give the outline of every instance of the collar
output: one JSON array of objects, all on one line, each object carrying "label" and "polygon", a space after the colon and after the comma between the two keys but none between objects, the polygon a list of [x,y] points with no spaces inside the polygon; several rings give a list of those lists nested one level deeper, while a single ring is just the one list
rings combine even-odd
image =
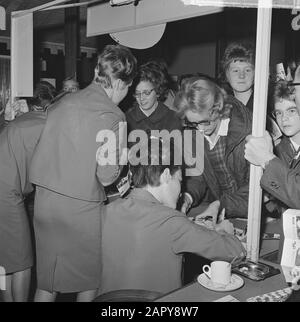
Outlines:
[{"label": "collar", "polygon": [[152,114],[148,116],[144,114],[138,106],[133,107],[131,115],[135,120],[137,122],[139,122],[146,119],[147,120],[151,121],[152,123],[156,123],[165,117],[169,110],[162,102],[158,102],[157,108],[155,110]]},{"label": "collar", "polygon": [[221,120],[217,135],[215,137],[213,140],[208,136],[204,135],[204,136],[206,139],[208,141],[210,150],[211,150],[214,148],[218,141],[221,136],[227,136],[228,132],[228,130],[230,119],[228,118],[224,119],[221,119]]},{"label": "collar", "polygon": [[300,154],[300,150],[299,149],[300,145],[296,143],[296,142],[291,139],[290,140],[291,144],[294,150],[294,151],[296,154],[294,157],[294,159],[297,159],[298,158]]},{"label": "collar", "polygon": [[161,204],[150,192],[143,188],[134,188],[126,198],[130,198],[137,199],[145,201],[152,203],[159,204]]}]

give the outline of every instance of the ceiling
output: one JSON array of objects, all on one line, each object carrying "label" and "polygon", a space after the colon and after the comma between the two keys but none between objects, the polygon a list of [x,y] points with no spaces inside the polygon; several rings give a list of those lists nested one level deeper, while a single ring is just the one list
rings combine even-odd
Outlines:
[{"label": "ceiling", "polygon": [[[58,43],[64,43],[64,17],[65,13],[64,9],[58,9],[56,10],[49,10],[36,12],[34,15],[34,32],[38,34],[39,40],[44,41]],[[3,36],[10,37],[10,17],[12,12],[22,10],[29,9],[51,2],[51,0],[0,0],[0,5],[6,9],[6,31],[0,31],[0,37]],[[80,14],[80,38],[81,46],[97,48],[97,42],[96,37],[86,37],[86,6],[81,6],[79,10]],[[109,1],[107,0],[99,0],[99,3]],[[79,0],[78,2],[86,2],[89,0]],[[69,1],[68,3],[76,2],[77,1]]]}]

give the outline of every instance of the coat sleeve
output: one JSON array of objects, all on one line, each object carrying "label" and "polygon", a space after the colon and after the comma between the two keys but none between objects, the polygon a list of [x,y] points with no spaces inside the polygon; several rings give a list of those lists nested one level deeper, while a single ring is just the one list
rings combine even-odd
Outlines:
[{"label": "coat sleeve", "polygon": [[190,194],[193,198],[193,202],[192,207],[194,207],[198,206],[205,195],[206,192],[208,187],[204,178],[203,175],[198,175],[200,176],[186,177],[186,179],[185,188],[186,192]]},{"label": "coat sleeve", "polygon": [[290,208],[296,209],[300,209],[300,169],[298,168],[290,169],[283,161],[276,157],[270,161],[265,170],[261,179],[261,185],[263,189],[264,189],[276,198],[285,204]]},{"label": "coat sleeve", "polygon": [[[125,122],[119,118],[109,115],[107,118],[107,123],[109,126],[105,129],[109,129],[114,135],[115,140],[111,141],[111,144],[107,145],[103,145],[98,149],[97,156],[97,176],[100,182],[105,186],[109,185],[116,181],[120,174],[123,167],[120,163],[120,158],[122,151],[126,146],[127,138],[126,131]],[[105,155],[105,159],[113,161],[108,164],[104,164],[100,160],[100,156],[102,156]]]},{"label": "coat sleeve", "polygon": [[246,254],[245,250],[242,244],[235,236],[225,233],[220,233],[213,230],[210,230],[205,227],[201,226],[189,221],[186,217],[180,216],[175,216],[170,219],[170,224],[173,228],[171,236],[174,253],[179,254],[185,252],[194,253],[210,260],[225,260],[230,261],[236,256],[243,258]]},{"label": "coat sleeve", "polygon": [[250,165],[244,157],[245,141],[244,139],[236,148],[236,150],[231,155],[233,159],[232,166],[230,167],[232,172],[236,171],[235,176],[240,183],[235,191],[231,192],[222,191],[220,198],[220,209],[225,208],[226,210],[226,218],[232,218],[236,217],[241,218],[247,218],[248,216],[249,185],[250,173]]},{"label": "coat sleeve", "polygon": [[248,184],[241,187],[236,191],[233,193],[229,193],[223,192],[223,193],[220,199],[220,209],[226,208],[226,217],[229,218],[239,217],[240,218],[247,218],[248,214],[248,208],[249,188],[249,184]]}]

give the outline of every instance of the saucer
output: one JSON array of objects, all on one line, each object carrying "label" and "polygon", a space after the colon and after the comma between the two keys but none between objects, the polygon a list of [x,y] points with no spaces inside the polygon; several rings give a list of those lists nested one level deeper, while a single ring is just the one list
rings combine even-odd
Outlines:
[{"label": "saucer", "polygon": [[197,281],[203,286],[208,289],[215,291],[224,292],[226,292],[238,289],[239,288],[244,285],[244,280],[239,276],[235,274],[232,274],[231,276],[231,280],[229,284],[225,286],[221,285],[214,285],[204,272],[197,277]]}]

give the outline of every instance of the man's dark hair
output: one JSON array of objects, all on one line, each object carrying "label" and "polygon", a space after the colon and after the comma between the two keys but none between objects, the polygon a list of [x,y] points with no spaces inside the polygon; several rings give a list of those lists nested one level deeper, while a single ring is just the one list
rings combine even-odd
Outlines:
[{"label": "man's dark hair", "polygon": [[[181,165],[177,164],[176,155],[178,151],[177,148],[172,140],[170,140],[170,144],[165,144],[161,139],[154,137],[148,137],[148,143],[140,150],[143,150],[141,161],[136,165],[132,158],[136,156],[134,156],[129,154],[129,159],[130,169],[132,176],[132,182],[136,188],[142,188],[148,185],[151,186],[160,186],[160,176],[166,168],[169,168],[171,175],[174,175],[177,171],[181,169]],[[147,151],[147,153],[143,152]]]}]

